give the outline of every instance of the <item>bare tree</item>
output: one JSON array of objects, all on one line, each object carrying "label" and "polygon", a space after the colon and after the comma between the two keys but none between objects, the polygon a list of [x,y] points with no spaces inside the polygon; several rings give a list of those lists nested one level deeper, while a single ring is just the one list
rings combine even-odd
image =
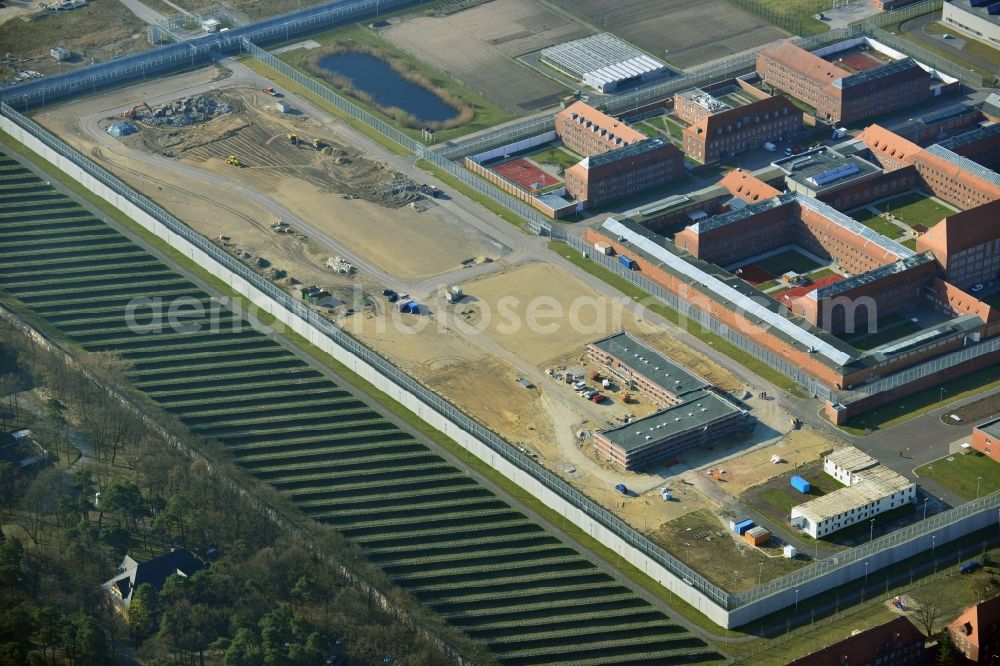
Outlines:
[{"label": "bare tree", "polygon": [[917,607],[913,612],[912,618],[915,622],[923,631],[926,637],[930,638],[934,631],[934,626],[940,618],[943,610],[938,600],[925,595],[924,598],[916,598]]}]

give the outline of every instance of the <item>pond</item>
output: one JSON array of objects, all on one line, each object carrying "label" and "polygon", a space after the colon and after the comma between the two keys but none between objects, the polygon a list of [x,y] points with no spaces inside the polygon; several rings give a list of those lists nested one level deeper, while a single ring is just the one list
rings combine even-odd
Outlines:
[{"label": "pond", "polygon": [[458,116],[458,111],[447,104],[434,93],[405,79],[382,60],[369,54],[349,51],[328,55],[319,59],[318,64],[321,69],[348,79],[357,91],[369,94],[376,105],[383,108],[396,107],[424,122],[443,122]]}]

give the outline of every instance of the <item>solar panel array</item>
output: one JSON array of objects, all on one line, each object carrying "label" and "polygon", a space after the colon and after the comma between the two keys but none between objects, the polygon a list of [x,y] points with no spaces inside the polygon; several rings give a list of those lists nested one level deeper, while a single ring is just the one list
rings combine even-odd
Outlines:
[{"label": "solar panel array", "polygon": [[830,183],[847,176],[861,172],[859,168],[855,163],[847,163],[826,171],[819,173],[807,178],[808,182],[818,187]]},{"label": "solar panel array", "polygon": [[957,154],[939,144],[935,144],[926,149],[927,152],[942,158],[948,161],[954,165],[994,185],[1000,186],[1000,174],[973,161]]}]

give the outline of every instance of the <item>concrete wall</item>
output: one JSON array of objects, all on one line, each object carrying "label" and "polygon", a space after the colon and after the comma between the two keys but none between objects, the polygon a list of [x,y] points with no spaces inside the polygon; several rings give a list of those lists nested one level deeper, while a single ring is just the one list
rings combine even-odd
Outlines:
[{"label": "concrete wall", "polygon": [[186,239],[176,234],[152,217],[4,116],[0,116],[0,128],[151,232],[263,310],[372,384],[375,388],[401,404],[431,426],[441,432],[525,490],[661,585],[667,588],[721,626],[731,626],[728,612],[704,594],[678,577],[615,534],[608,528],[535,478],[494,452],[487,444],[459,426],[323,333],[281,306],[241,277],[231,272]]},{"label": "concrete wall", "polygon": [[467,158],[479,163],[507,155],[518,153],[557,140],[556,132],[553,130],[536,136],[524,139],[489,150],[479,154],[473,155]]}]

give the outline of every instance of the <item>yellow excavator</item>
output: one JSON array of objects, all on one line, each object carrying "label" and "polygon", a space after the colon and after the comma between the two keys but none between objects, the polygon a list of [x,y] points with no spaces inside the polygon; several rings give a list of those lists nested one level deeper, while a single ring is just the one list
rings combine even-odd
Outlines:
[{"label": "yellow excavator", "polygon": [[286,135],[288,139],[292,144],[293,145],[297,146],[298,144],[298,138],[296,134],[292,134],[290,133]]},{"label": "yellow excavator", "polygon": [[242,167],[243,165],[241,161],[237,156],[233,155],[229,155],[226,161],[227,164],[232,165],[238,167]]}]

